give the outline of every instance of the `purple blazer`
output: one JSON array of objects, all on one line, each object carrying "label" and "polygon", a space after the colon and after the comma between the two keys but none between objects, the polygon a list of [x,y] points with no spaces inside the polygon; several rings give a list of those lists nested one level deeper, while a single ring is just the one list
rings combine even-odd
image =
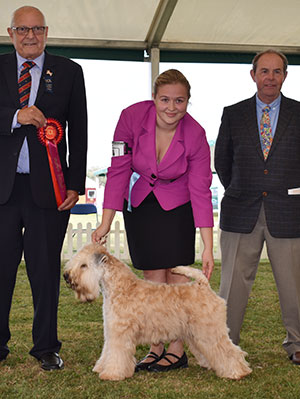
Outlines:
[{"label": "purple blazer", "polygon": [[134,185],[131,194],[131,205],[136,208],[152,190],[163,210],[170,210],[191,201],[195,225],[197,227],[213,227],[213,214],[210,188],[212,177],[210,166],[210,151],[204,130],[188,113],[180,120],[171,143],[165,155],[158,165],[156,157],[155,135],[156,127],[156,109],[153,101],[145,101],[133,105],[123,110],[117,125],[114,136],[114,141],[125,141],[132,149],[132,153],[112,158],[111,166],[108,170],[107,181],[105,189],[103,208],[109,209],[122,210],[124,198],[128,200],[129,183],[132,172],[136,172],[141,176]]}]

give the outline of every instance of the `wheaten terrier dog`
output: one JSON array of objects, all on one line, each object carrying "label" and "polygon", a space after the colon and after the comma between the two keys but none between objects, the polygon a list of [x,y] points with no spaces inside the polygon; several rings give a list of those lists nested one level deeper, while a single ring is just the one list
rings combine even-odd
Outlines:
[{"label": "wheaten terrier dog", "polygon": [[120,380],[133,376],[136,364],[135,353],[137,344],[157,344],[182,339],[188,346],[200,366],[214,370],[218,376],[233,379],[239,379],[249,374],[251,370],[245,360],[245,353],[229,339],[226,323],[226,308],[225,301],[216,295],[209,285],[208,281],[199,269],[178,266],[171,271],[190,277],[195,280],[184,284],[171,285],[154,283],[140,279],[133,273],[129,267],[108,253],[104,247],[98,244],[88,244],[66,264],[64,275],[65,279],[81,301],[92,301],[99,296],[100,286],[103,297],[104,343],[101,355],[93,369],[103,380]]}]

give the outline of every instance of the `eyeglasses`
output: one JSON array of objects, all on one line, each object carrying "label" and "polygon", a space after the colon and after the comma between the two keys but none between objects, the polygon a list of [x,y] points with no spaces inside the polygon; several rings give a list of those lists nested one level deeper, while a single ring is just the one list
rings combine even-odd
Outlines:
[{"label": "eyeglasses", "polygon": [[31,30],[34,35],[40,35],[44,34],[46,27],[44,26],[38,26],[30,27],[23,26],[19,27],[12,27],[11,29],[16,31],[18,35],[22,36],[26,36],[29,32]]}]

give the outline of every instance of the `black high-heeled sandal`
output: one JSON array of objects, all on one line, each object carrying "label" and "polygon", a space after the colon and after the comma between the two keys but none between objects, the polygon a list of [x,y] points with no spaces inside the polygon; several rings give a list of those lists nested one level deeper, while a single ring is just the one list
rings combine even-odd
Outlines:
[{"label": "black high-heeled sandal", "polygon": [[[143,371],[148,369],[149,366],[154,364],[160,360],[165,356],[165,348],[160,356],[153,352],[152,351],[148,353],[145,357],[136,364],[135,368],[135,372]],[[153,358],[154,360],[150,362],[144,362],[145,358],[146,360],[148,358]]]}]

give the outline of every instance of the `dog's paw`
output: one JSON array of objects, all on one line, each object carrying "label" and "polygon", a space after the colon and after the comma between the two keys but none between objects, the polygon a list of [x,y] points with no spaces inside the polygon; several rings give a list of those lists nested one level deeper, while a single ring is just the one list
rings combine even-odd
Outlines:
[{"label": "dog's paw", "polygon": [[128,378],[132,377],[134,373],[134,367],[132,367],[125,369],[117,369],[115,365],[111,365],[107,364],[107,362],[100,361],[98,360],[95,365],[93,369],[93,372],[95,372],[99,374],[99,378],[103,380],[119,381]]},{"label": "dog's paw", "polygon": [[252,373],[252,369],[248,367],[243,367],[241,370],[233,371],[231,373],[223,375],[222,377],[234,380],[240,380],[245,377]]},{"label": "dog's paw", "polygon": [[101,373],[99,373],[99,377],[102,381],[103,380],[120,381],[125,379],[126,377],[124,375],[120,375],[113,373],[108,373],[104,371]]},{"label": "dog's paw", "polygon": [[123,377],[123,378],[112,371],[105,370],[105,365],[104,367],[103,363],[98,360],[95,365],[92,371],[97,373],[99,374],[99,378],[103,380],[111,380],[115,381],[125,379],[125,377]]},{"label": "dog's paw", "polygon": [[93,372],[100,373],[104,370],[104,368],[99,361],[97,361],[93,369],[92,370]]}]

